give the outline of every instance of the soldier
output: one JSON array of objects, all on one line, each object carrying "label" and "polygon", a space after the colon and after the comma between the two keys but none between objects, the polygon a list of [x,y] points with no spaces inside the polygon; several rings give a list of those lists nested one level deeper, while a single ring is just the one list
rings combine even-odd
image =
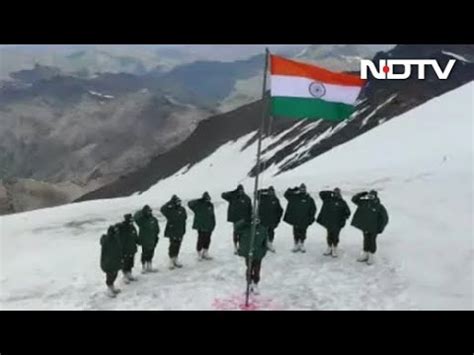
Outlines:
[{"label": "soldier", "polygon": [[327,249],[324,255],[328,256],[337,257],[337,248],[339,241],[340,230],[345,226],[346,221],[350,215],[350,210],[347,204],[342,197],[340,189],[336,187],[333,191],[321,191],[319,194],[323,202],[321,210],[317,219],[317,223],[318,223],[327,229]]},{"label": "soldier", "polygon": [[261,224],[267,228],[268,240],[268,251],[275,252],[273,244],[274,238],[274,231],[277,227],[280,222],[283,213],[283,209],[272,185],[267,189],[261,189],[259,192],[259,207],[258,211]]},{"label": "soldier", "polygon": [[353,195],[352,202],[357,205],[357,209],[350,224],[363,232],[363,251],[361,255],[358,259],[359,262],[366,262],[370,265],[374,263],[374,255],[376,251],[376,239],[377,235],[383,232],[389,220],[388,214],[385,208],[381,203],[375,190],[371,190],[370,192],[363,192]]},{"label": "soldier", "polygon": [[293,226],[294,241],[295,245],[292,251],[295,252],[301,251],[302,253],[306,252],[304,245],[308,226],[314,223],[316,211],[317,211],[316,205],[314,200],[307,192],[305,184],[301,184],[300,187],[290,188],[285,192],[284,197],[289,201],[285,212],[284,221]]},{"label": "soldier", "polygon": [[142,264],[142,273],[155,272],[158,271],[152,267],[152,260],[154,256],[155,249],[159,239],[158,235],[160,231],[159,224],[157,218],[153,216],[151,206],[145,205],[142,210],[135,212],[134,219],[139,228],[138,243],[142,248],[141,260]]},{"label": "soldier", "polygon": [[114,283],[117,277],[119,271],[122,267],[122,261],[123,251],[119,235],[119,230],[118,225],[114,226],[109,226],[106,234],[102,235],[100,240],[101,248],[101,255],[100,264],[101,268],[106,275],[107,296],[114,298],[122,290],[115,288]]},{"label": "soldier", "polygon": [[216,224],[213,203],[211,202],[211,198],[208,192],[204,192],[201,198],[189,201],[188,206],[194,213],[193,229],[196,229],[198,233],[197,245],[196,247],[198,255],[198,260],[210,260],[213,258],[208,253],[211,240],[211,236]]},{"label": "soldier", "polygon": [[243,219],[247,220],[251,220],[252,210],[252,204],[251,200],[249,196],[245,194],[244,189],[242,185],[238,185],[237,189],[232,191],[222,193],[222,198],[229,202],[227,214],[227,221],[232,222],[234,225],[233,235],[234,249],[234,254],[238,255],[238,243],[239,239],[238,234],[235,227],[235,223]]},{"label": "soldier", "polygon": [[[268,239],[267,228],[261,224],[258,217],[255,222],[256,223],[254,240],[251,249],[251,243],[252,225],[250,220],[242,220],[236,223],[236,228],[239,234],[239,244],[238,255],[245,258],[247,283],[250,283],[250,291],[255,294],[259,294],[258,285],[260,278],[261,265],[264,257],[266,255]],[[250,264],[250,250],[252,252],[251,267]]]},{"label": "soldier", "polygon": [[165,232],[165,237],[169,239],[170,243],[168,252],[170,260],[169,269],[173,269],[176,267],[181,268],[183,265],[178,261],[178,257],[183,237],[185,233],[187,216],[185,208],[181,205],[181,201],[177,195],[173,195],[170,201],[161,207],[162,214],[166,217],[167,221]]},{"label": "soldier", "polygon": [[119,234],[123,249],[123,266],[122,270],[124,278],[124,282],[127,284],[131,281],[135,281],[136,279],[132,274],[132,269],[134,265],[134,257],[137,250],[138,237],[137,232],[133,223],[133,219],[131,214],[125,214],[123,222],[119,224]]}]

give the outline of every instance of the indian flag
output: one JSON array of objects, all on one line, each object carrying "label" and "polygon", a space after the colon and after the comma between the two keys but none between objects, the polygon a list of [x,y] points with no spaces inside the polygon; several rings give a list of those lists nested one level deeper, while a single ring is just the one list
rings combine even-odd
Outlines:
[{"label": "indian flag", "polygon": [[334,72],[315,66],[298,62],[277,56],[271,54],[271,107],[272,115],[293,118],[323,119],[335,121],[340,121],[349,117],[354,110],[355,103],[365,81],[354,75]]}]

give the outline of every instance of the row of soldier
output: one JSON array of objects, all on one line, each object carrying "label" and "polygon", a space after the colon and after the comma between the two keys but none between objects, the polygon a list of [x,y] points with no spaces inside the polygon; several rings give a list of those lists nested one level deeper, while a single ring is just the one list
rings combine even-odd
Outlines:
[{"label": "row of soldier", "polygon": [[[294,246],[292,252],[307,252],[304,245],[308,228],[315,221],[327,229],[327,249],[324,253],[325,256],[337,257],[337,249],[340,233],[351,213],[348,205],[343,199],[339,188],[329,191],[322,191],[318,194],[324,203],[316,220],[317,207],[314,200],[307,191],[305,184],[287,190],[283,196],[288,202],[285,214],[273,187],[259,190],[258,217],[255,221],[256,226],[252,248],[250,248],[252,231],[252,203],[250,197],[246,194],[241,184],[236,189],[222,194],[222,198],[228,202],[227,221],[233,223],[233,231],[234,253],[245,258],[248,280],[252,293],[258,293],[261,263],[267,251],[276,252],[273,244],[275,231],[282,219],[293,227]],[[158,271],[151,266],[160,230],[159,224],[150,207],[147,205],[133,215],[127,214],[122,222],[109,227],[107,233],[101,237],[101,268],[106,274],[107,295],[114,297],[121,291],[113,285],[121,269],[125,283],[137,280],[132,274],[137,245],[141,246],[142,273],[150,273]],[[388,216],[375,191],[357,193],[352,200],[358,207],[351,224],[363,232],[363,252],[357,260],[372,265],[376,248],[376,238],[384,229],[388,222]],[[178,258],[181,245],[186,229],[187,214],[178,197],[174,194],[170,201],[161,207],[160,211],[167,220],[164,236],[169,239],[168,255],[170,269],[183,267]],[[201,198],[189,201],[188,206],[194,214],[193,229],[197,230],[198,235],[196,248],[199,260],[211,260],[209,253],[211,237],[216,225],[214,207],[209,193],[205,192]],[[139,229],[138,234],[133,223],[135,222]],[[252,262],[248,259],[252,250]]]}]

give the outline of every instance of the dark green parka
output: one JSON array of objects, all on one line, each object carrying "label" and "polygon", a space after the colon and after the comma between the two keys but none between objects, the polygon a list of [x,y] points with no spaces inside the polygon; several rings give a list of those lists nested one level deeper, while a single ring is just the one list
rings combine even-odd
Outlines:
[{"label": "dark green parka", "polygon": [[317,209],[314,199],[307,193],[303,193],[299,192],[299,188],[290,188],[285,192],[284,196],[288,201],[288,203],[285,214],[284,219],[285,222],[291,225],[299,227],[307,227],[313,223],[314,223]]},{"label": "dark green parka", "polygon": [[[251,223],[247,221],[240,221],[236,223],[236,229],[239,234],[239,244],[238,255],[244,257],[249,257],[251,240]],[[268,240],[267,228],[261,224],[256,225],[256,229],[253,246],[253,259],[258,260],[262,260],[266,254],[267,250],[267,238]]]},{"label": "dark green parka", "polygon": [[119,271],[122,267],[123,250],[119,235],[118,226],[112,226],[108,228],[107,234],[102,235],[100,240],[101,248],[101,252],[100,265],[102,270],[107,273],[111,273]]},{"label": "dark green parka", "polygon": [[160,210],[167,220],[164,237],[177,240],[181,240],[185,234],[187,214],[185,209],[182,205],[177,205],[174,201],[170,201],[163,205]]},{"label": "dark green parka", "polygon": [[214,230],[216,223],[215,218],[214,207],[213,203],[203,198],[188,201],[188,206],[194,213],[193,229],[200,231],[207,232],[211,232]]},{"label": "dark green parka", "polygon": [[145,209],[137,211],[134,215],[134,220],[139,227],[138,242],[142,247],[142,248],[147,250],[154,249],[158,242],[159,238],[158,236],[160,231],[159,224],[157,218],[150,214],[149,215],[145,213]]},{"label": "dark green parka", "polygon": [[349,218],[351,212],[347,204],[344,199],[332,191],[321,191],[319,194],[323,202],[321,210],[317,219],[317,223],[323,226],[329,230],[338,230],[344,227],[347,219]]},{"label": "dark green parka", "polygon": [[221,195],[223,199],[229,202],[227,214],[227,221],[235,223],[243,219],[247,220],[251,220],[252,210],[252,203],[250,197],[244,193],[240,194],[237,190],[232,190],[234,191],[225,192]]},{"label": "dark green parka", "polygon": [[277,196],[268,193],[268,190],[260,190],[259,195],[259,209],[258,209],[260,221],[263,226],[273,228],[273,229],[277,227],[281,220],[283,212],[283,209]]},{"label": "dark green parka", "polygon": [[357,193],[352,199],[352,202],[358,206],[352,220],[351,225],[365,232],[376,234],[382,233],[388,223],[389,219],[387,211],[378,198],[367,198],[368,192]]},{"label": "dark green parka", "polygon": [[137,253],[138,236],[137,231],[133,223],[129,223],[124,221],[119,224],[119,233],[121,242],[123,247],[123,251],[124,255],[131,255]]}]

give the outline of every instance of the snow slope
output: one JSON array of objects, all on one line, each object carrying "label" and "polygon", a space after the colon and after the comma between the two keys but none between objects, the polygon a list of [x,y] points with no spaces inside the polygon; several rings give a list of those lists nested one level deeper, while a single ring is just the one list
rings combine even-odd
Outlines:
[{"label": "snow slope", "polygon": [[[353,194],[364,189],[377,189],[390,215],[390,224],[380,237],[376,265],[368,266],[355,261],[361,246],[361,232],[348,225],[341,233],[341,257],[334,259],[321,256],[325,246],[325,232],[318,224],[309,228],[306,254],[291,254],[292,239],[290,226],[282,223],[276,232],[276,253],[265,258],[262,271],[261,294],[256,300],[263,309],[473,309],[473,281],[474,257],[472,216],[473,148],[472,144],[474,84],[470,83],[433,100],[352,140],[287,173],[272,177],[276,169],[269,169],[262,177],[262,185],[274,184],[280,198],[286,188],[305,182],[320,210],[321,204],[316,192],[339,185],[348,201]],[[4,309],[199,309],[234,308],[241,300],[245,285],[243,261],[232,254],[231,227],[225,220],[226,206],[219,194],[241,182],[250,193],[254,181],[246,176],[255,161],[256,143],[244,148],[251,134],[222,147],[211,156],[196,165],[160,182],[143,194],[109,200],[92,201],[0,217],[1,277],[0,306]],[[191,230],[192,214],[189,210],[188,227],[181,253],[184,269],[167,271],[167,240],[160,237],[155,259],[160,273],[141,276],[138,282],[125,286],[117,299],[110,300],[103,295],[103,275],[99,268],[99,238],[109,224],[117,222],[124,213],[150,203],[164,228],[164,220],[157,210],[175,192],[184,200],[200,196],[207,189],[215,201],[218,224],[211,245],[214,261],[198,262],[195,257],[195,232]],[[264,147],[272,142],[265,139]]]}]

